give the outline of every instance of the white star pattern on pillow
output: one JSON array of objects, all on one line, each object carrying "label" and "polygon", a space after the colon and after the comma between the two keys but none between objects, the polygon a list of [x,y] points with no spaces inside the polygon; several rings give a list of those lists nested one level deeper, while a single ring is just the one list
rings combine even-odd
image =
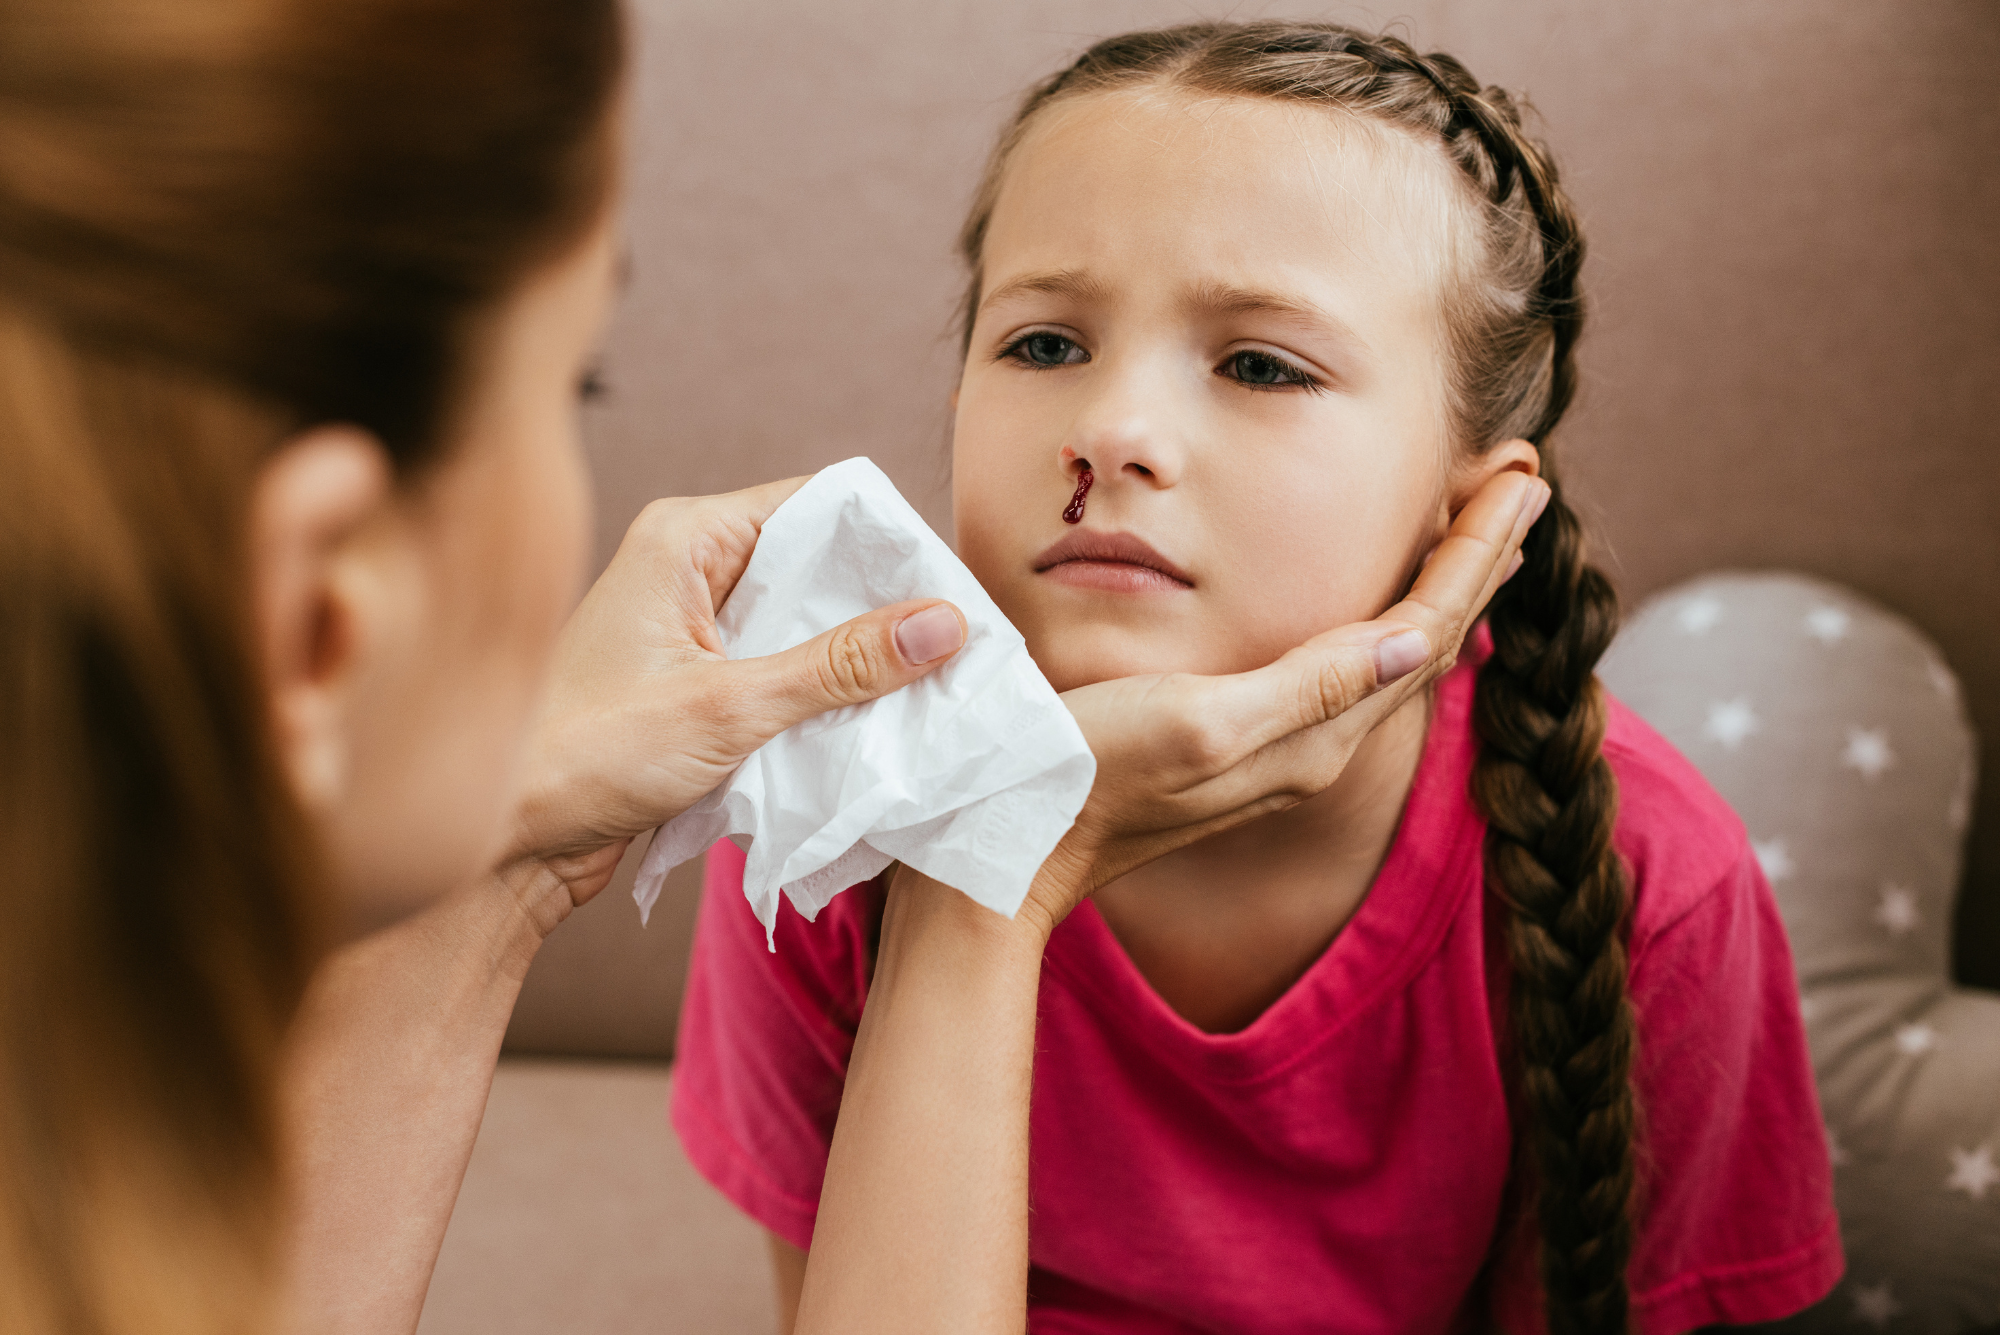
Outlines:
[{"label": "white star pattern on pillow", "polygon": [[1872,729],[1850,728],[1847,735],[1847,745],[1842,757],[1843,765],[1857,770],[1871,782],[1877,780],[1883,772],[1895,765],[1897,759],[1890,747],[1886,729]]},{"label": "white star pattern on pillow", "polygon": [[1937,1032],[1931,1026],[1921,1023],[1914,1023],[1901,1026],[1895,1032],[1895,1042],[1898,1050],[1906,1055],[1915,1056],[1926,1054],[1935,1048],[1938,1042]]},{"label": "white star pattern on pillow", "polygon": [[1774,883],[1789,879],[1797,869],[1784,838],[1774,838],[1769,840],[1752,840],[1752,850],[1767,880]]},{"label": "white star pattern on pillow", "polygon": [[1675,613],[1677,624],[1683,632],[1690,635],[1704,635],[1722,619],[1724,608],[1720,600],[1707,596],[1693,596],[1683,601]]},{"label": "white star pattern on pillow", "polygon": [[1737,750],[1745,738],[1759,731],[1761,725],[1747,697],[1729,701],[1710,704],[1704,731],[1706,735],[1731,751]]},{"label": "white star pattern on pillow", "polygon": [[1892,1319],[1902,1311],[1901,1305],[1894,1296],[1890,1282],[1886,1279],[1868,1287],[1856,1283],[1851,1290],[1855,1320],[1866,1322],[1879,1328],[1886,1328]]},{"label": "white star pattern on pillow", "polygon": [[1993,1148],[1989,1143],[1971,1152],[1955,1148],[1951,1150],[1953,1170],[1945,1185],[1948,1190],[1962,1190],[1975,1200],[1984,1200],[1988,1187],[2000,1182],[2000,1166],[1996,1166]]},{"label": "white star pattern on pillow", "polygon": [[1832,645],[1845,637],[1852,622],[1851,614],[1836,606],[1826,605],[1814,609],[1806,615],[1805,624],[1807,632],[1823,644]]},{"label": "white star pattern on pillow", "polygon": [[1881,888],[1879,904],[1874,917],[1892,936],[1902,936],[1915,929],[1922,922],[1917,908],[1915,892],[1907,887],[1889,882]]}]

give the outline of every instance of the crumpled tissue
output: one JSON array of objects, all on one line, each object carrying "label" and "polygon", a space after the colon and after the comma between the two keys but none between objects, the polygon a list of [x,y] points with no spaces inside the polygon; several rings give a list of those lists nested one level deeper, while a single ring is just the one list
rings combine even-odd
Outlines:
[{"label": "crumpled tissue", "polygon": [[743,890],[771,939],[781,892],[810,921],[841,889],[872,878],[897,859],[1009,917],[1018,910],[1040,865],[1076,819],[1095,777],[1095,760],[1076,723],[1027,652],[1024,641],[972,575],[870,460],[855,457],[820,472],[768,518],[747,568],[716,618],[722,642],[730,659],[779,653],[876,607],[915,597],[949,598],[964,613],[970,630],[964,646],[945,665],[896,693],[804,721],[769,741],[695,806],[657,830],[633,889],[644,919],[668,872],[728,835],[747,850]]}]

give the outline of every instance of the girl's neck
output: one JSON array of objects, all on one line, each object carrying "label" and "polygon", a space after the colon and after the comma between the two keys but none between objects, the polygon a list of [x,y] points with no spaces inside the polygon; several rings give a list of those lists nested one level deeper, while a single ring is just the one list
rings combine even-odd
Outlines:
[{"label": "girl's neck", "polygon": [[1255,1020],[1309,968],[1358,909],[1386,856],[1422,755],[1430,714],[1430,696],[1423,692],[1363,739],[1337,783],[1295,807],[1208,838],[1147,865],[1098,891],[1094,903],[1134,963],[1167,1004],[1197,1027],[1210,1032],[1234,1032]]}]

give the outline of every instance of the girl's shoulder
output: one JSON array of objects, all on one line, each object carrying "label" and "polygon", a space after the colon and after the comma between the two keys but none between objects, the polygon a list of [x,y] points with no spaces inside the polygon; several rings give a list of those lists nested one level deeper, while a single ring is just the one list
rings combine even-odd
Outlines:
[{"label": "girl's shoulder", "polygon": [[1607,693],[1608,713],[1603,752],[1617,780],[1620,808],[1613,840],[1632,872],[1634,895],[1634,947],[1693,911],[1706,897],[1747,880],[1763,882],[1742,820],[1688,759],[1632,710]]},{"label": "girl's shoulder", "polygon": [[[1613,842],[1631,870],[1635,900],[1633,943],[1635,951],[1657,932],[1687,916],[1707,898],[1718,893],[1768,893],[1741,820],[1689,760],[1631,709],[1606,691],[1607,717],[1603,753],[1617,781],[1619,806]],[[1458,665],[1439,683],[1432,739],[1424,765],[1437,767],[1436,781],[1419,787],[1455,812],[1459,840],[1483,841],[1485,830],[1467,787],[1479,744],[1472,717],[1477,676],[1492,652],[1490,633],[1483,622],[1468,639]]]}]

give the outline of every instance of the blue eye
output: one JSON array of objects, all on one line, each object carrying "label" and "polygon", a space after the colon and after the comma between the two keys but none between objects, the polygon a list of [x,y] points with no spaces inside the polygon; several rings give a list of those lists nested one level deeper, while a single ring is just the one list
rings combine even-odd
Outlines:
[{"label": "blue eye", "polygon": [[1013,341],[1001,355],[1033,367],[1051,367],[1080,364],[1089,361],[1088,353],[1072,339],[1049,331],[1037,331]]},{"label": "blue eye", "polygon": [[1320,388],[1318,382],[1301,368],[1272,354],[1253,350],[1246,350],[1230,355],[1217,369],[1218,373],[1253,388],[1273,389],[1297,386],[1312,389]]}]

